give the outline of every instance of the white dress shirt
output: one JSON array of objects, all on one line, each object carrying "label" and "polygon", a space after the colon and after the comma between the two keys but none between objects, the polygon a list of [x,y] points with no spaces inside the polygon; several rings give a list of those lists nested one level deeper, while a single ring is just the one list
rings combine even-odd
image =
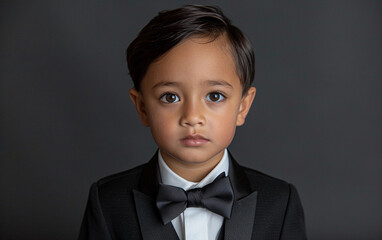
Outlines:
[{"label": "white dress shirt", "polygon": [[[180,239],[181,240],[217,240],[224,221],[224,217],[214,213],[204,208],[189,207],[177,217],[171,221],[176,232]],[[161,175],[162,183],[182,188],[186,191],[190,189],[203,187],[213,181],[220,174],[224,171],[226,176],[228,175],[229,163],[227,150],[225,149],[224,155],[216,167],[204,178],[199,182],[191,182],[186,180],[175,173],[169,168],[163,159],[160,152],[158,154],[159,169]]]}]

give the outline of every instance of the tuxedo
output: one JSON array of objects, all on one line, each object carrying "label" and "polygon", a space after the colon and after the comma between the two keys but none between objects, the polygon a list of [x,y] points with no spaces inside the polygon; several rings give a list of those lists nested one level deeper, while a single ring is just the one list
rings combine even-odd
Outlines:
[{"label": "tuxedo", "polygon": [[[175,240],[179,239],[171,222],[164,225],[159,214],[155,201],[159,185],[157,153],[153,158],[147,163],[127,171],[106,177],[91,186],[87,205],[79,236],[79,240],[89,239],[100,240],[123,239],[164,240]],[[306,239],[304,215],[297,191],[293,185],[251,169],[240,166],[230,154],[229,176],[234,194],[234,202],[230,219],[225,219],[219,238],[227,240],[244,240],[249,239],[258,240],[295,240]]]}]

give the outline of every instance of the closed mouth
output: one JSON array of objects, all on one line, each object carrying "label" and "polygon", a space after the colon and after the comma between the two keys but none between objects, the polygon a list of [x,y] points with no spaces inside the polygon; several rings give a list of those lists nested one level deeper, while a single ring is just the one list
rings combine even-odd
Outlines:
[{"label": "closed mouth", "polygon": [[181,140],[182,144],[184,144],[186,146],[194,147],[201,146],[209,142],[210,140],[203,136],[198,134],[194,134],[196,135],[190,135],[182,139]]}]

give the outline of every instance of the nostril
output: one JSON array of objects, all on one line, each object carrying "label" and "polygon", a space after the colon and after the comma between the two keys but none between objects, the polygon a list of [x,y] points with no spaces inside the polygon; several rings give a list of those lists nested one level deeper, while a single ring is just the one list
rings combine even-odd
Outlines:
[{"label": "nostril", "polygon": [[199,125],[203,125],[204,124],[204,120],[200,119],[188,119],[183,121],[182,120],[181,125],[187,126],[191,126],[191,127]]}]

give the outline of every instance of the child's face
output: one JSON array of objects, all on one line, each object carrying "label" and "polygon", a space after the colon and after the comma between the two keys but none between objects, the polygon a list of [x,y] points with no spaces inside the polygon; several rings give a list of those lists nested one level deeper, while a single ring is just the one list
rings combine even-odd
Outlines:
[{"label": "child's face", "polygon": [[217,164],[223,155],[225,149],[233,139],[236,127],[243,124],[255,94],[255,88],[251,88],[246,95],[242,97],[242,88],[229,47],[224,37],[220,37],[212,42],[205,38],[190,38],[177,45],[149,66],[148,70],[141,84],[141,91],[137,93],[135,89],[130,90],[130,95],[145,126],[149,127],[166,163],[195,164]]}]

